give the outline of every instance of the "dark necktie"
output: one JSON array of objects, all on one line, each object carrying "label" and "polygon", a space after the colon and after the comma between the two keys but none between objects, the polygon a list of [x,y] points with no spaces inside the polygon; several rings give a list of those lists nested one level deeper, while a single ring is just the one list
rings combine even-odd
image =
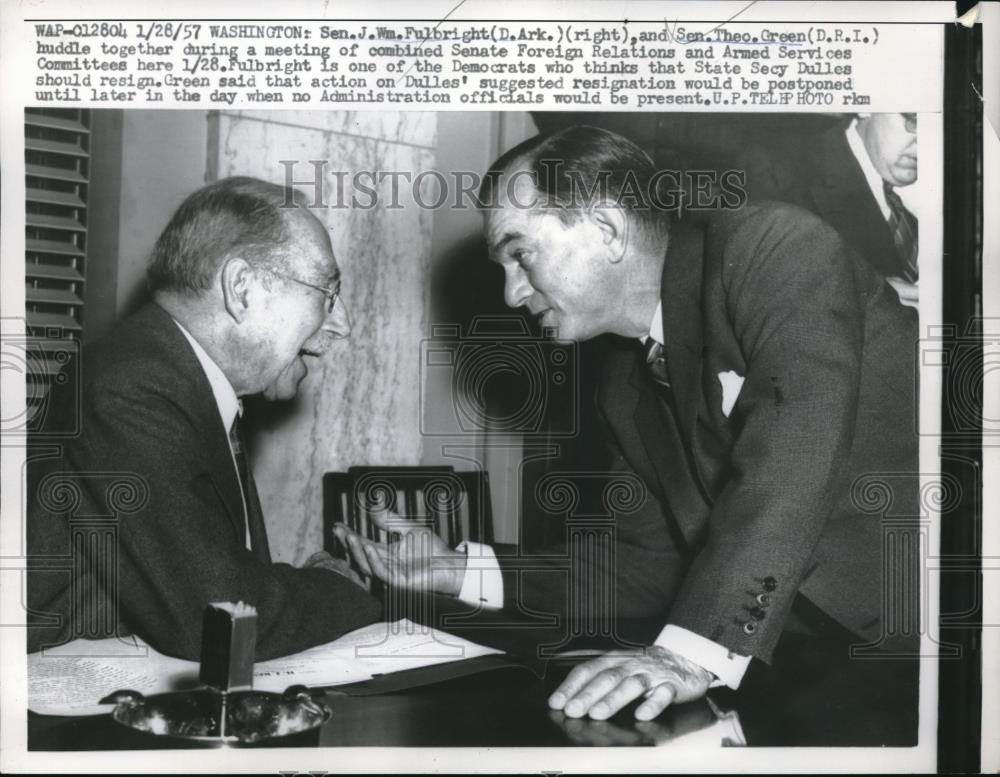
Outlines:
[{"label": "dark necktie", "polygon": [[903,204],[901,199],[892,186],[887,182],[883,182],[883,189],[890,212],[888,223],[896,247],[900,257],[900,275],[906,280],[914,284],[918,279],[918,219]]},{"label": "dark necktie", "polygon": [[644,352],[646,363],[650,373],[658,385],[670,392],[671,386],[665,355],[663,352],[663,346],[652,337],[648,337],[644,345]]},{"label": "dark necktie", "polygon": [[263,563],[270,563],[271,559],[264,521],[261,507],[248,460],[245,443],[241,428],[239,414],[237,414],[229,433],[229,438],[236,464],[246,509],[246,518],[250,537],[252,553]]}]

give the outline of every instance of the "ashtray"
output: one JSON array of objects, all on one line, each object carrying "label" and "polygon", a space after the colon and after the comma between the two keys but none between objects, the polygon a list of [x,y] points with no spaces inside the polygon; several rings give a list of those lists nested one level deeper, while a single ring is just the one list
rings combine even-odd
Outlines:
[{"label": "ashtray", "polygon": [[331,716],[330,708],[319,699],[323,691],[314,692],[302,685],[290,687],[282,694],[249,690],[222,692],[210,688],[157,694],[146,697],[140,693],[128,690],[117,691],[102,699],[101,704],[116,704],[111,714],[114,721],[136,733],[144,746],[202,748],[315,746],[318,742],[319,729]]}]

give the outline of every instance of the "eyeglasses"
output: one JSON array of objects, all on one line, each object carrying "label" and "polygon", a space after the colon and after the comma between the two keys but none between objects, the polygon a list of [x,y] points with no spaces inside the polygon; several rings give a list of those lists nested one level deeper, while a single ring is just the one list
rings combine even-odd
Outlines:
[{"label": "eyeglasses", "polygon": [[915,134],[917,130],[917,117],[916,113],[900,113],[904,121],[904,128],[908,133]]},{"label": "eyeglasses", "polygon": [[332,313],[335,307],[341,291],[341,281],[338,277],[333,287],[323,287],[300,279],[290,275],[267,268],[260,268],[271,274],[318,291],[322,293],[327,300],[326,309],[327,314]]}]

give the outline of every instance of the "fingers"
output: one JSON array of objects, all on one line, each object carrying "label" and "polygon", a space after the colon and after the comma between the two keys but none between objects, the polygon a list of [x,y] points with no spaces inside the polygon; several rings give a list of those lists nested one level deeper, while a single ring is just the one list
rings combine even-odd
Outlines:
[{"label": "fingers", "polygon": [[601,657],[576,666],[567,676],[549,699],[549,705],[552,709],[563,710],[568,702],[581,690],[586,686],[595,675],[604,670],[608,663],[606,657]]},{"label": "fingers", "polygon": [[604,720],[612,716],[633,700],[644,694],[649,686],[649,681],[647,675],[629,675],[589,708],[590,717],[597,720]]},{"label": "fingers", "polygon": [[[597,659],[574,669],[550,699],[550,707],[554,702],[558,703],[560,695],[564,701],[561,709],[570,717],[581,717],[589,713],[597,719],[603,719],[614,713],[620,706],[609,712],[610,706],[603,704],[603,699],[627,677],[618,667],[608,667],[606,659]],[[644,689],[640,684],[632,698],[640,694]]]},{"label": "fingers", "polygon": [[661,714],[666,707],[675,702],[688,700],[679,696],[697,698],[705,692],[699,683],[697,688],[685,689],[684,673],[678,674],[676,667],[667,668],[644,659],[638,660],[619,655],[607,655],[575,667],[548,700],[551,709],[562,710],[568,717],[577,718],[586,715],[595,720],[604,720],[614,715],[634,700],[645,697],[636,709],[635,716],[640,721],[651,720]]},{"label": "fingers", "polygon": [[362,538],[355,532],[343,524],[335,524],[333,531],[338,540],[346,549],[363,577],[369,577],[373,574],[363,548],[368,541]]},{"label": "fingers", "polygon": [[368,556],[365,550],[370,544],[356,535],[349,535],[347,538],[347,546],[352,558],[363,576],[371,578],[374,574],[368,560]]},{"label": "fingers", "polygon": [[384,557],[382,549],[379,546],[366,543],[362,546],[365,555],[365,559],[368,563],[368,567],[373,575],[385,583],[396,582],[389,579],[389,570]]},{"label": "fingers", "polygon": [[345,524],[336,522],[333,526],[332,531],[339,544],[349,552],[351,549],[349,542],[352,537],[359,538],[358,534]]},{"label": "fingers", "polygon": [[644,721],[649,721],[661,714],[665,708],[671,704],[676,698],[676,690],[670,683],[664,683],[653,688],[643,703],[641,703],[634,713],[637,720]]},{"label": "fingers", "polygon": [[375,510],[369,513],[372,522],[381,530],[391,533],[395,532],[401,535],[405,535],[420,528],[425,528],[422,524],[412,519],[403,517],[392,511],[387,509]]}]

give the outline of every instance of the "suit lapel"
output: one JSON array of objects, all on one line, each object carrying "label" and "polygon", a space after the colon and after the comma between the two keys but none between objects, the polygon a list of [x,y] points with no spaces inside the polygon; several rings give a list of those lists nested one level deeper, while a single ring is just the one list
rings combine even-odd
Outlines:
[{"label": "suit lapel", "polygon": [[612,365],[610,371],[620,382],[607,392],[602,403],[607,417],[614,429],[636,429],[670,512],[688,545],[696,544],[705,524],[704,517],[709,506],[694,454],[695,421],[701,402],[702,350],[701,281],[703,269],[703,233],[697,226],[680,223],[671,232],[661,284],[661,295],[666,358],[677,412],[671,412],[641,362],[637,349],[633,349],[630,363]]},{"label": "suit lapel", "polygon": [[203,459],[205,469],[195,480],[208,480],[223,503],[232,526],[242,544],[244,540],[246,520],[244,516],[242,494],[233,463],[227,430],[224,426],[209,382],[189,343],[168,313],[154,303],[150,303],[136,315],[141,318],[149,333],[150,340],[157,342],[164,351],[168,362],[175,370],[175,375],[170,378],[170,390],[177,398],[178,403],[191,417],[193,422],[203,433],[205,444]]},{"label": "suit lapel", "polygon": [[662,278],[661,295],[664,335],[667,363],[676,403],[679,426],[684,439],[689,442],[693,439],[695,419],[701,398],[701,380],[703,364],[702,351],[703,342],[701,309],[704,235],[700,229],[682,222],[671,232]]}]

